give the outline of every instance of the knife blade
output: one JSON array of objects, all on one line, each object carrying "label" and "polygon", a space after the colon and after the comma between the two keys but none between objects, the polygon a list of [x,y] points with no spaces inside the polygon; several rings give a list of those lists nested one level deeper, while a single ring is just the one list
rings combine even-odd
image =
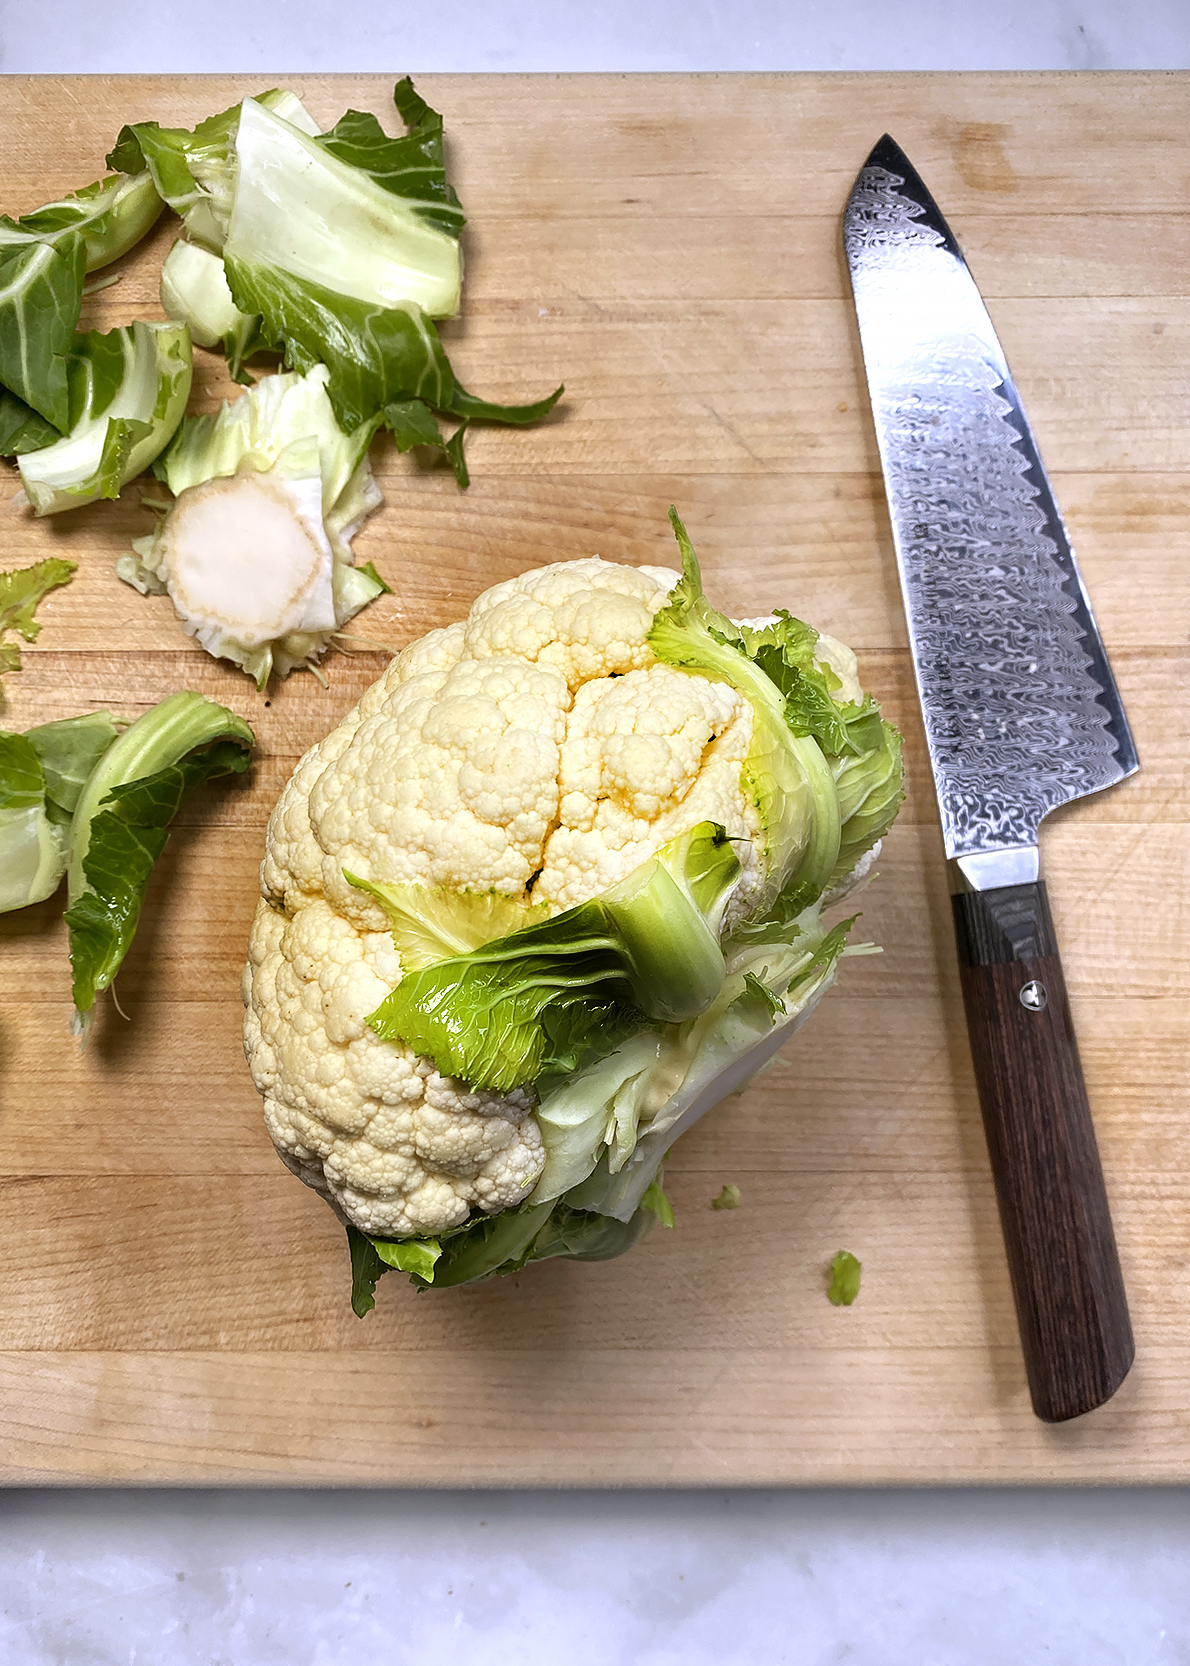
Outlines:
[{"label": "knife blade", "polygon": [[1046,1421],[1063,1421],[1098,1406],[1115,1392],[1131,1365],[1134,1347],[1118,1253],[1038,851],[1039,824],[1053,809],[1117,783],[1139,767],[1131,732],[1061,515],[991,319],[949,226],[904,152],[885,134],[855,180],[844,216],[844,239],[945,848],[954,884],[953,908],[967,1024],[1034,1411]]}]

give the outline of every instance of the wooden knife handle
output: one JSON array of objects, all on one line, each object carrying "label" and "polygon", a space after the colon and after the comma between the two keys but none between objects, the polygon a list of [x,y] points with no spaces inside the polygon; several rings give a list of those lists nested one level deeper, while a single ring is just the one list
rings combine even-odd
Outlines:
[{"label": "wooden knife handle", "polygon": [[1134,1358],[1134,1343],[1100,1161],[1044,882],[956,894],[953,904],[967,1022],[1033,1406],[1039,1418],[1053,1423],[1073,1418],[1107,1401],[1123,1381]]}]

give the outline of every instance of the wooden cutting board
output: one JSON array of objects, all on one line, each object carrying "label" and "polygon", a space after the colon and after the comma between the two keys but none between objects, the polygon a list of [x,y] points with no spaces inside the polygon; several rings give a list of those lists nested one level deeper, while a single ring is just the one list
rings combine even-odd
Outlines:
[{"label": "wooden cutting board", "polygon": [[[79,562],[77,579],[42,605],[43,636],[7,684],[10,729],[106,705],[131,717],[182,685],[215,695],[255,724],[260,748],[252,777],[196,796],[158,867],[118,989],[129,1023],[109,1009],[86,1051],[73,1043],[61,900],[4,918],[0,971],[0,1476],[15,1480],[639,1484],[1190,1478],[1190,952],[1186,646],[1190,621],[1190,76],[1079,75],[426,77],[420,90],[446,114],[453,174],[470,217],[464,317],[443,331],[465,385],[490,397],[533,398],[565,379],[565,404],[538,430],[474,432],[471,489],[378,445],[386,506],[357,541],[394,586],[359,627],[395,647],[462,615],[483,588],[538,564],[596,553],[630,563],[673,562],[666,506],[686,516],[714,603],[741,616],[784,605],[856,646],[865,679],[906,734],[909,798],[864,901],[862,929],[885,953],[846,964],[836,990],[771,1072],[684,1138],[666,1174],[679,1224],[609,1265],[550,1264],[473,1289],[418,1296],[394,1273],[366,1321],[353,1317],[342,1228],[274,1157],[241,1053],[239,983],[267,812],[298,757],[349,708],[386,661],[366,651],[259,696],[244,677],[191,649],[165,600],[145,600],[115,579],[114,560],[151,523],[138,492],[40,524],[0,506],[1,565],[18,567],[55,551]],[[1135,1370],[1111,1404],[1071,1426],[1042,1427],[1029,1408],[962,1018],[943,865],[840,240],[840,210],[866,151],[887,128],[909,152],[962,242],[1014,368],[1073,535],[1140,747],[1142,774],[1048,824],[1043,848],[1139,1340]],[[0,83],[0,193],[13,214],[90,181],[123,121],[189,125],[263,85],[255,79],[9,79]],[[177,223],[167,220],[86,311],[87,325],[158,316],[155,274]],[[290,82],[326,126],[350,105],[387,113],[391,78],[302,77]],[[855,1307],[828,1305],[824,1268],[842,1246],[865,1263]],[[231,393],[215,357],[197,354],[195,409]],[[709,1207],[725,1181],[741,1189],[735,1213]]]}]

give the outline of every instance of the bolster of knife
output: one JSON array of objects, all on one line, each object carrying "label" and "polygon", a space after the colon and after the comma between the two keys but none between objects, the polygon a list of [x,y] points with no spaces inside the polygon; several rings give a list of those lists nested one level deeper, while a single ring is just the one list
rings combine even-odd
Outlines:
[{"label": "bolster of knife", "polygon": [[1103,1177],[1045,886],[1041,881],[982,891],[964,891],[952,899],[968,1028],[1033,1405],[1039,1418],[1063,1422],[1103,1403],[1117,1390],[1133,1361],[1134,1343]]}]

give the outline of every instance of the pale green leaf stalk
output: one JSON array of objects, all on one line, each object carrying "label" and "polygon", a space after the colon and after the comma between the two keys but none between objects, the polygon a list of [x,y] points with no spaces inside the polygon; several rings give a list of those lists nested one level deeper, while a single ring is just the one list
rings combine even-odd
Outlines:
[{"label": "pale green leaf stalk", "polygon": [[[107,164],[134,178],[147,176],[162,199],[183,219],[188,237],[218,251],[223,247],[234,194],[236,171],[235,139],[241,106],[237,104],[201,122],[194,130],[164,128],[152,121],[123,127]],[[295,94],[281,88],[258,94],[256,104],[273,112],[304,133],[317,134],[317,124]]]},{"label": "pale green leaf stalk", "polygon": [[221,258],[200,245],[178,238],[163,263],[160,284],[160,301],[166,315],[188,326],[193,342],[203,348],[221,350],[227,358],[229,374],[242,385],[251,385],[252,379],[243,369],[244,361],[265,344],[259,335],[259,319],[241,312],[232,299]]},{"label": "pale green leaf stalk", "polygon": [[0,913],[46,900],[56,891],[67,866],[68,829],[84,783],[119,732],[110,712],[102,711],[39,726],[21,735],[0,733]]},{"label": "pale green leaf stalk", "polygon": [[462,273],[458,239],[419,214],[418,208],[384,188],[360,168],[347,163],[320,142],[253,99],[243,100],[234,144],[238,166],[225,255],[246,268],[275,266],[295,277],[378,308],[412,303],[430,318],[454,317],[459,307]]},{"label": "pale green leaf stalk", "polygon": [[118,174],[89,185],[14,221],[0,215],[0,261],[11,250],[27,245],[52,243],[64,233],[77,232],[83,240],[85,272],[103,268],[138,244],[157,221],[165,205],[147,174],[136,177]]},{"label": "pale green leaf stalk", "polygon": [[230,710],[196,693],[181,690],[142,715],[105,749],[79,792],[70,825],[67,852],[68,907],[76,1033],[85,1034],[97,996],[110,986],[135,935],[146,884],[167,839],[169,825],[187,792],[200,781],[246,769],[255,737],[250,727]]},{"label": "pale green leaf stalk", "polygon": [[38,517],[58,513],[99,499],[117,497],[123,485],[147,468],[170,440],[183,415],[191,384],[191,344],[185,325],[137,323],[103,334],[92,332],[79,337],[70,357],[68,431],[58,442],[21,456],[17,462],[25,492]]},{"label": "pale green leaf stalk", "polygon": [[102,268],[135,246],[153,225],[164,205],[150,178],[131,179],[122,174],[97,182],[16,220],[0,215],[0,402],[0,456],[21,455],[55,443],[71,426],[70,364],[87,272]]}]

